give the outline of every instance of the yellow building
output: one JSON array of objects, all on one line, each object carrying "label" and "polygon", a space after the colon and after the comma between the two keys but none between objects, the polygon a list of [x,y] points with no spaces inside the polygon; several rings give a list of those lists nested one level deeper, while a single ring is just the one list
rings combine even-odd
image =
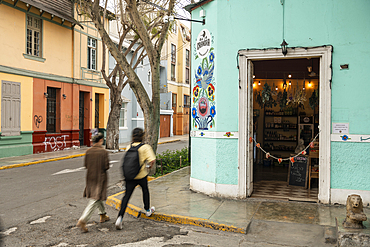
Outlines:
[{"label": "yellow building", "polygon": [[74,146],[90,145],[90,133],[92,128],[98,128],[104,132],[107,122],[109,102],[109,90],[102,78],[100,72],[102,61],[102,43],[95,28],[71,1],[33,0],[2,0],[0,4],[0,35],[7,38],[0,39],[0,82],[1,86],[0,97],[1,112],[0,117],[0,157],[15,156],[27,154],[60,150]]},{"label": "yellow building", "polygon": [[[172,126],[174,135],[183,135],[189,133],[189,123],[190,101],[190,71],[191,67],[190,60],[190,29],[177,20],[174,20],[167,39],[163,47],[162,54],[162,58],[166,58],[167,70],[167,88],[168,92],[172,92],[172,103],[173,117]],[[164,133],[166,126],[163,120],[165,118],[161,117],[161,133]]]}]

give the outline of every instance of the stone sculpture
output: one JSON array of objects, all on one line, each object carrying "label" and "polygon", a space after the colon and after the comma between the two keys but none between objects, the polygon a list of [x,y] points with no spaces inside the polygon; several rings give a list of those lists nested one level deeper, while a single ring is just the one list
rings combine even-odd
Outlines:
[{"label": "stone sculpture", "polygon": [[348,195],[347,199],[346,210],[347,210],[346,217],[342,224],[344,228],[361,229],[365,228],[365,227],[362,222],[367,220],[367,217],[363,211],[363,204],[362,199],[360,195],[352,194],[353,195]]}]

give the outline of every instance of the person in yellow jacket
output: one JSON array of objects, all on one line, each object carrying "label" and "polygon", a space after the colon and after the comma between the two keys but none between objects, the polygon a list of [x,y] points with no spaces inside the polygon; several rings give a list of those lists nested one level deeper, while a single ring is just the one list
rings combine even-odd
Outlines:
[{"label": "person in yellow jacket", "polygon": [[[126,180],[126,191],[124,196],[121,202],[121,208],[119,212],[118,217],[115,224],[117,230],[121,230],[122,228],[123,217],[129,200],[136,186],[139,185],[141,186],[143,195],[144,208],[148,217],[155,211],[155,207],[150,207],[150,200],[147,177],[148,175],[148,171],[155,163],[156,157],[150,145],[144,143],[138,150],[139,156],[139,160],[141,168],[137,176],[132,180]],[[130,149],[131,145],[135,147],[140,144],[143,140],[144,133],[143,129],[139,128],[135,128],[132,132],[132,144],[127,146],[126,150]]]}]

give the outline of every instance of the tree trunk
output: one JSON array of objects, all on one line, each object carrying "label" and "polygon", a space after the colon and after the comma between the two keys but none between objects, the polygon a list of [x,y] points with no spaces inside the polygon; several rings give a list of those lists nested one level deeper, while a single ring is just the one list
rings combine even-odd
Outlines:
[{"label": "tree trunk", "polygon": [[155,153],[156,153],[159,135],[160,119],[160,58],[158,55],[155,60],[155,64],[151,65],[152,75],[152,97],[150,113],[149,110],[147,117],[144,110],[145,121],[144,122],[147,133],[146,135],[146,139],[152,147]]},{"label": "tree trunk", "polygon": [[106,148],[108,149],[115,150],[119,150],[119,124],[120,112],[122,105],[122,101],[120,93],[117,93],[118,89],[114,87],[109,90],[111,90],[110,95],[111,100],[110,107],[110,111],[107,125]]}]

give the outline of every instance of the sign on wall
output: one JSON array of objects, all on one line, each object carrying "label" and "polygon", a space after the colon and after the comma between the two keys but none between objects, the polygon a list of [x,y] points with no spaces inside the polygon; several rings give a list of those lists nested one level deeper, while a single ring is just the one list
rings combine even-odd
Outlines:
[{"label": "sign on wall", "polygon": [[207,29],[203,29],[199,34],[195,46],[196,53],[195,58],[196,69],[195,74],[195,83],[194,83],[192,100],[193,104],[192,111],[193,124],[192,125],[194,129],[203,130],[207,130],[215,127],[215,118],[216,112],[215,103],[215,87],[216,85],[214,75],[214,63],[215,59],[214,48],[211,46],[212,42],[212,38],[210,33]]}]

